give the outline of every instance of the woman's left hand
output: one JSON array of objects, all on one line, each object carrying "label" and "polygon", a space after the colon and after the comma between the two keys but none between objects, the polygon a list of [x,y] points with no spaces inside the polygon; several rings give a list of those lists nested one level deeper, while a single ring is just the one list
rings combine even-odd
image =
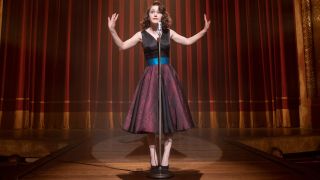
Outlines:
[{"label": "woman's left hand", "polygon": [[204,18],[205,24],[204,30],[207,31],[209,29],[211,21],[210,20],[208,21],[206,17],[206,14],[204,14]]}]

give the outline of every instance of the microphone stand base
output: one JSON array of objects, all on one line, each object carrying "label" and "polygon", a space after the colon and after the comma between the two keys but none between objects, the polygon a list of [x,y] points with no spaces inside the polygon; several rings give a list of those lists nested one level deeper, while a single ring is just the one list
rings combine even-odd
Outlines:
[{"label": "microphone stand base", "polygon": [[156,167],[151,169],[148,175],[149,178],[158,179],[166,179],[170,178],[174,176],[168,169],[167,167],[159,166]]}]

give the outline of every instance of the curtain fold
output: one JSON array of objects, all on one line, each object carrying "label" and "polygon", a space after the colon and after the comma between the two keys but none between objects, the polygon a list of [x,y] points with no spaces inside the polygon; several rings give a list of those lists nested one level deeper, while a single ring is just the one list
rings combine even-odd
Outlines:
[{"label": "curtain fold", "polygon": [[[116,28],[120,37],[125,41],[141,29],[139,24],[145,13],[146,9],[152,4],[153,0],[3,0],[3,11],[0,54],[0,93],[1,97],[0,108],[0,129],[15,129],[28,128],[32,129],[55,128],[63,129],[86,128],[110,128],[119,127],[127,112],[134,92],[145,66],[144,57],[141,45],[125,51],[119,51],[113,42],[107,27],[107,18],[115,12],[120,13]],[[212,21],[210,29],[202,39],[190,46],[181,46],[172,42],[170,62],[176,69],[187,96],[194,120],[199,127],[243,128],[250,127],[299,127],[299,90],[293,1],[248,0],[162,0],[173,20],[172,29],[182,35],[189,37],[200,31],[204,25],[203,14]]]}]

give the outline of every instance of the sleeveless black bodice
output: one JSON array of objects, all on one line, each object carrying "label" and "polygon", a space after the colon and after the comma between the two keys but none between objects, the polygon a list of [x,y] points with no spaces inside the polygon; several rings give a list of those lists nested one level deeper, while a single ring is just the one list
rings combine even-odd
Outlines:
[{"label": "sleeveless black bodice", "polygon": [[[157,40],[150,34],[145,30],[143,30],[142,32],[141,30],[142,38],[142,43],[144,51],[145,59],[147,60],[153,58],[157,58],[158,56],[158,49]],[[161,37],[161,56],[164,57],[169,57],[170,53],[170,31],[168,30],[166,31],[164,31]]]}]

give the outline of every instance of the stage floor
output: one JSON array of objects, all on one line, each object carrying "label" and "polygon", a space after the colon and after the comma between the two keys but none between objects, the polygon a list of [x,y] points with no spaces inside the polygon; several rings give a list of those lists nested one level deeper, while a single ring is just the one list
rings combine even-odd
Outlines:
[{"label": "stage floor", "polygon": [[[44,156],[32,163],[24,164],[17,166],[1,166],[3,178],[10,178],[17,176],[22,179],[78,179],[149,179],[146,177],[149,167],[149,159],[147,142],[144,135],[129,134],[119,129],[112,130],[72,130],[68,131],[60,130],[49,130],[43,131],[35,130],[13,131],[1,131],[0,136],[2,140],[14,140],[36,142],[47,147],[37,151]],[[312,130],[292,129],[193,129],[188,131],[175,134],[173,138],[173,146],[170,161],[170,169],[175,176],[171,179],[319,179],[319,174],[311,168],[278,158],[258,148],[254,148],[244,141],[248,140],[253,144],[263,145],[257,139],[263,139],[263,142],[270,142],[265,138],[270,138],[274,139],[279,138],[284,142],[283,138],[320,137],[319,131]],[[300,147],[305,146],[310,151],[311,146],[309,142],[309,145],[301,145]],[[255,143],[249,140],[256,140]],[[32,155],[36,156],[34,151]],[[42,153],[45,151],[50,153]]]}]

